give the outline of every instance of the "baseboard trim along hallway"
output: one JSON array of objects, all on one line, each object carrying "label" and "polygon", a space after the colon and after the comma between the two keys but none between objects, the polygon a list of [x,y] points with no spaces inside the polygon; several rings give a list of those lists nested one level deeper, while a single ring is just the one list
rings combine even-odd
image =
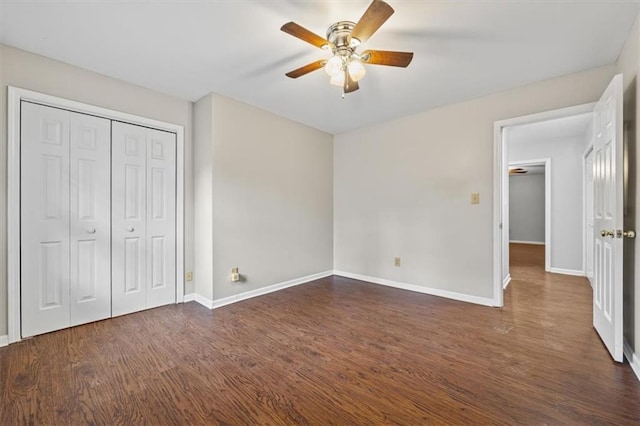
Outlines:
[{"label": "baseboard trim along hallway", "polygon": [[640,380],[640,360],[634,352],[631,347],[627,340],[625,338],[624,343],[624,354],[637,378]]},{"label": "baseboard trim along hallway", "polygon": [[505,279],[504,278],[503,285],[503,290],[506,289],[511,281],[512,278],[510,274],[509,273]]},{"label": "baseboard trim along hallway", "polygon": [[559,268],[555,268],[551,267],[548,272],[553,273],[567,275],[584,277],[585,275],[583,271],[570,269]]}]

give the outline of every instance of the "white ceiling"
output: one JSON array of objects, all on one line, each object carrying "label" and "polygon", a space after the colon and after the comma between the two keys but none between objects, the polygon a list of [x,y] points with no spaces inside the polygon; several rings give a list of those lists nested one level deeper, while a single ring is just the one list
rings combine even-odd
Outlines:
[{"label": "white ceiling", "polygon": [[328,76],[321,70],[295,80],[284,77],[286,72],[327,56],[323,51],[281,32],[279,28],[288,21],[294,21],[324,37],[327,26],[339,20],[357,21],[368,5],[369,1],[223,1],[85,0],[81,1],[27,0],[17,1],[1,0],[0,42],[159,91],[194,101],[211,92],[229,96],[319,129],[335,134],[369,124],[484,95],[532,82],[615,62],[640,8],[639,1],[417,1],[387,0],[396,12],[361,49],[415,51],[413,63],[406,69],[371,65],[357,92],[341,100],[341,89],[328,85]]},{"label": "white ceiling", "polygon": [[578,115],[556,119],[548,120],[510,127],[505,129],[507,143],[525,144],[552,139],[565,139],[577,137],[586,137],[586,134],[590,127],[592,116],[591,112]]}]

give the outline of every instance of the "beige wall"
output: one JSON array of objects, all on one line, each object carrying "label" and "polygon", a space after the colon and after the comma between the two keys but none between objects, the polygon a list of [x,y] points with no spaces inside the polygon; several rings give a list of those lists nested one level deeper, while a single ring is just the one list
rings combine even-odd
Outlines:
[{"label": "beige wall", "polygon": [[[485,298],[493,298],[493,172],[493,127],[494,121],[596,101],[615,72],[615,66],[611,65],[536,83],[512,90],[360,129],[336,136],[334,148],[334,266],[335,270]],[[480,205],[470,205],[471,192],[480,192]],[[402,257],[402,267],[393,267],[394,256]]]},{"label": "beige wall", "polygon": [[[198,213],[196,217],[197,252],[196,289],[201,296],[216,300],[314,274],[332,270],[333,266],[333,168],[333,136],[245,104],[219,95],[209,95],[196,103],[196,154],[195,193],[205,198],[196,202],[208,204],[203,209],[211,209],[211,215]],[[244,280],[238,284],[228,281],[231,267],[238,267]]]},{"label": "beige wall", "polygon": [[79,68],[0,44],[0,144],[4,147],[0,152],[0,241],[0,335],[7,335],[6,231],[6,201],[7,129],[6,124],[7,86],[14,86],[115,110],[181,125],[185,127],[185,270],[190,271],[193,266],[193,210],[192,177],[191,172],[192,146],[191,139],[192,103]]},{"label": "beige wall", "polygon": [[[640,223],[640,210],[637,206],[638,202],[638,189],[640,182],[638,151],[639,130],[637,125],[639,109],[637,103],[640,98],[638,92],[637,76],[640,65],[640,24],[637,18],[617,63],[617,72],[622,73],[625,88],[624,99],[625,143],[628,170],[628,178],[625,183],[625,205],[624,228],[637,230]],[[637,356],[640,348],[640,239],[624,241],[624,304],[623,308],[624,324],[624,338]]]}]

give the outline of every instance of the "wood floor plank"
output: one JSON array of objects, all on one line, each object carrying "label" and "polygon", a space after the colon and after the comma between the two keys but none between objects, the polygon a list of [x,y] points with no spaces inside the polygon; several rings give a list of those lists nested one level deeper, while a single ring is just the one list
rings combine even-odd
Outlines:
[{"label": "wood floor plank", "polygon": [[495,309],[380,286],[340,277],[331,277],[211,311],[194,303],[168,306],[31,338],[0,349],[0,424],[248,424],[264,425],[313,424],[640,424],[640,384],[628,365],[613,362],[591,326],[591,288],[584,278],[544,273],[544,247],[511,245],[511,284],[505,292],[505,308]]}]

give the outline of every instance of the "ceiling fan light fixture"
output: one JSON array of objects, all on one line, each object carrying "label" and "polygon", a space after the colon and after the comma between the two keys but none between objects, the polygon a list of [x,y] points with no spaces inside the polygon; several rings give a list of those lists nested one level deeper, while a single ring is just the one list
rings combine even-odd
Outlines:
[{"label": "ceiling fan light fixture", "polygon": [[413,52],[406,52],[371,50],[358,53],[357,49],[371,37],[387,20],[394,12],[393,8],[383,0],[371,0],[370,4],[357,23],[350,21],[337,21],[327,29],[326,39],[293,22],[288,22],[281,27],[282,31],[314,46],[326,51],[331,51],[332,57],[325,60],[319,60],[303,66],[285,74],[289,78],[297,78],[322,68],[330,77],[330,84],[343,87],[343,95],[359,90],[358,80],[362,80],[366,73],[364,65],[379,65],[399,67],[408,67],[413,57]]},{"label": "ceiling fan light fixture", "polygon": [[360,61],[356,60],[352,60],[348,66],[348,71],[350,76],[353,81],[357,82],[365,76],[366,72],[365,68]]},{"label": "ceiling fan light fixture", "polygon": [[332,77],[336,75],[337,74],[341,74],[343,63],[342,59],[341,57],[336,55],[332,57],[332,58],[328,60],[324,68],[328,75]]},{"label": "ceiling fan light fixture", "polygon": [[343,72],[339,72],[332,76],[330,80],[330,84],[336,86],[343,87],[345,82],[345,73]]}]

